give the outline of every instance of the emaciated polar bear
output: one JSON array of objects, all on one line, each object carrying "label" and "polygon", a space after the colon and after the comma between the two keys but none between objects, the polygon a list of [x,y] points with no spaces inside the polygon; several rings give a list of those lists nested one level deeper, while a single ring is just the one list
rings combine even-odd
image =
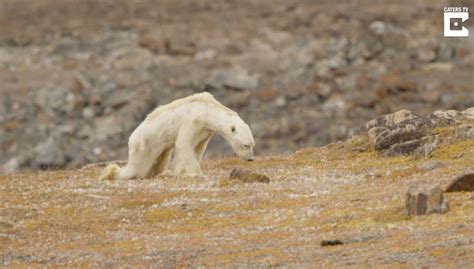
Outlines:
[{"label": "emaciated polar bear", "polygon": [[[221,104],[209,92],[202,92],[172,102],[166,105],[157,108],[147,116],[145,120],[134,130],[129,139],[129,157],[127,165],[121,168],[115,164],[107,166],[99,179],[125,179],[153,177],[162,172],[169,167],[175,175],[195,175],[202,174],[200,167],[200,162],[209,141],[214,133],[221,135],[231,146],[234,152],[238,154],[242,159],[250,161],[254,159],[253,148],[255,144],[250,128],[235,112]],[[172,152],[173,157],[170,163]]]}]

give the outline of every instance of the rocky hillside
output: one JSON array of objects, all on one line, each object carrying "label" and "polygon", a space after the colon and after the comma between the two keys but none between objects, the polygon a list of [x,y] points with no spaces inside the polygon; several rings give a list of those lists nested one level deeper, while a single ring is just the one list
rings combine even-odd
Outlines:
[{"label": "rocky hillside", "polygon": [[[465,109],[474,105],[473,60],[473,38],[442,38],[442,9],[448,1],[396,1],[389,3],[367,0],[352,2],[298,0],[226,1],[206,0],[194,1],[62,0],[0,0],[0,152],[0,171],[7,172],[23,168],[74,167],[85,163],[126,158],[128,136],[150,110],[156,106],[195,92],[208,90],[226,105],[239,112],[250,125],[256,138],[258,153],[287,152],[298,148],[321,145],[346,138],[356,133],[364,122],[378,115],[406,109],[421,115],[440,109]],[[219,138],[211,142],[209,155],[229,153],[229,149]]]},{"label": "rocky hillside", "polygon": [[[54,265],[64,267],[149,267],[168,268],[202,266],[214,268],[231,267],[380,267],[427,267],[442,266],[468,269],[474,261],[474,108],[464,111],[440,111],[421,118],[406,110],[381,117],[367,123],[368,131],[344,141],[317,148],[306,148],[289,155],[258,156],[254,162],[245,162],[235,158],[215,158],[204,161],[203,170],[206,176],[177,178],[166,175],[139,180],[98,181],[101,165],[88,165],[81,169],[19,173],[0,176],[0,267],[22,267]],[[463,188],[444,193],[444,213],[408,217],[405,202],[408,187],[422,184],[439,185],[443,191],[456,177],[465,179]]]}]

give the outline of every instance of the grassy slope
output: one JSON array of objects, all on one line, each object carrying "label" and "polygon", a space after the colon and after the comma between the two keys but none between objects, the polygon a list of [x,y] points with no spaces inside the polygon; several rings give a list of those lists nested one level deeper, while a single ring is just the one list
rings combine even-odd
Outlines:
[{"label": "grassy slope", "polygon": [[[474,193],[460,193],[446,194],[452,210],[446,214],[423,216],[409,219],[402,214],[407,184],[433,182],[445,185],[454,177],[474,164],[474,141],[459,141],[437,148],[430,158],[415,159],[411,157],[382,157],[368,147],[364,138],[356,137],[350,140],[320,148],[308,148],[291,155],[279,156],[262,156],[250,164],[233,158],[207,160],[203,166],[206,178],[182,178],[164,177],[132,181],[127,180],[109,182],[96,180],[101,168],[90,168],[79,170],[32,172],[0,176],[0,265],[35,265],[54,264],[58,265],[105,266],[133,265],[167,267],[198,265],[217,267],[234,265],[287,265],[310,267],[314,264],[336,266],[380,265],[397,267],[412,264],[432,265],[442,263],[466,267],[474,261]],[[270,184],[243,184],[225,180],[233,167],[240,167],[267,174],[273,180]],[[417,169],[418,164],[431,159],[441,160],[439,168],[429,171]],[[331,247],[320,247],[322,239],[341,239],[347,244]]]}]

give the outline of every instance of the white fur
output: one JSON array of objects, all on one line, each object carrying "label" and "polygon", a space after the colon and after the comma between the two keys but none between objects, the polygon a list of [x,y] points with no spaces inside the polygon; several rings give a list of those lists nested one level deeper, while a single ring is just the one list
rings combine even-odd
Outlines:
[{"label": "white fur", "polygon": [[[209,93],[204,92],[176,100],[169,104],[157,108],[134,130],[129,139],[129,159],[127,165],[121,168],[116,165],[109,165],[100,176],[101,179],[124,179],[152,177],[169,168],[177,175],[190,175],[201,174],[200,163],[208,142],[214,133],[218,133],[231,145],[233,150],[244,160],[253,160],[253,154],[254,140],[249,127],[236,113],[220,103]],[[170,163],[171,154],[175,155]]]}]

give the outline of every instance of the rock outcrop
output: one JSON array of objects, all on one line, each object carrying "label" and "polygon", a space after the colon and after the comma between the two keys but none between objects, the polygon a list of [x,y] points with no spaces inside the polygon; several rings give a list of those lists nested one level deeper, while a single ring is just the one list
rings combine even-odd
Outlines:
[{"label": "rock outcrop", "polygon": [[434,150],[437,144],[456,139],[472,139],[472,133],[474,129],[474,125],[471,114],[474,108],[470,108],[461,112],[454,110],[449,110],[445,111],[439,110],[425,116],[419,116],[408,110],[402,110],[394,113],[381,116],[366,123],[364,127],[370,140],[373,145],[375,150],[389,156],[401,154],[414,154],[422,156],[427,156]]}]

